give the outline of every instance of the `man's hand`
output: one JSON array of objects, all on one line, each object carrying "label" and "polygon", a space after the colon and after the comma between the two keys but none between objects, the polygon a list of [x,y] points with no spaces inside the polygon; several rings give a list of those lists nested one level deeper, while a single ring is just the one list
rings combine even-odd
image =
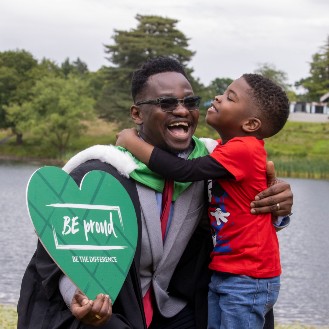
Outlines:
[{"label": "man's hand", "polygon": [[282,181],[278,181],[275,176],[274,163],[270,161],[267,164],[267,176],[269,188],[261,192],[255,197],[255,201],[251,202],[251,213],[255,214],[262,213],[266,213],[271,212],[275,216],[286,216],[290,214],[292,209],[293,201],[293,194],[289,183]]},{"label": "man's hand", "polygon": [[107,322],[110,318],[112,314],[112,303],[108,295],[99,294],[94,301],[88,299],[88,297],[81,292],[82,291],[77,290],[72,300],[70,308],[73,315],[78,319],[85,324],[92,325],[96,327],[101,325]]}]

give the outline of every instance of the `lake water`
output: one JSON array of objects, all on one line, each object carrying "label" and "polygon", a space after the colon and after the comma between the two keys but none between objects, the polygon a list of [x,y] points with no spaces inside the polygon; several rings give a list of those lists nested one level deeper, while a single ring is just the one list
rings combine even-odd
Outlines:
[{"label": "lake water", "polygon": [[[312,325],[329,325],[329,187],[329,181],[294,179],[285,179],[291,184],[294,194],[294,204],[291,225],[286,229],[278,233],[280,243],[283,272],[282,277],[282,286],[278,302],[275,307],[275,318],[278,323],[286,323],[299,322]],[[25,198],[25,190],[30,176],[39,167],[38,166],[0,163],[0,303],[7,303],[16,304],[18,299],[21,281],[25,269],[36,247],[36,237],[27,213]]]}]

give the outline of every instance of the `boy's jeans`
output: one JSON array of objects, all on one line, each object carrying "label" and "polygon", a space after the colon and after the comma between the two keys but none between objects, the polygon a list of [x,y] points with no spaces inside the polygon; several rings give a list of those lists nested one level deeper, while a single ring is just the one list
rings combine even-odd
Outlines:
[{"label": "boy's jeans", "polygon": [[214,272],[209,285],[208,302],[208,329],[262,329],[265,322],[265,315],[274,305],[278,297],[280,286],[280,277],[264,279],[258,279],[242,275],[237,275],[226,273]]}]

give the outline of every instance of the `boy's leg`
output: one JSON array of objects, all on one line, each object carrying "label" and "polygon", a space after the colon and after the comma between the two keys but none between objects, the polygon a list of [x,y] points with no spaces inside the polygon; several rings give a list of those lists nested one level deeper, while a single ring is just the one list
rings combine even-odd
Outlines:
[{"label": "boy's leg", "polygon": [[267,279],[255,279],[247,276],[243,276],[226,274],[218,274],[219,279],[217,280],[222,282],[215,288],[220,295],[219,304],[221,311],[221,324],[220,329],[234,328],[245,329],[262,329],[265,322],[265,315],[273,306],[277,299],[280,285],[280,279],[279,277]]},{"label": "boy's leg", "polygon": [[217,291],[217,287],[220,285],[221,281],[221,277],[216,273],[214,273],[211,277],[211,281],[209,285],[208,298],[208,329],[220,329],[221,321],[221,312],[219,304],[219,298],[220,296]]},{"label": "boy's leg", "polygon": [[278,298],[280,287],[280,276],[272,278],[264,279],[259,279],[259,291],[258,295],[260,300],[254,304],[254,313],[258,313],[263,314],[264,318],[264,324],[263,329],[269,329],[274,328],[274,321],[273,308]]}]

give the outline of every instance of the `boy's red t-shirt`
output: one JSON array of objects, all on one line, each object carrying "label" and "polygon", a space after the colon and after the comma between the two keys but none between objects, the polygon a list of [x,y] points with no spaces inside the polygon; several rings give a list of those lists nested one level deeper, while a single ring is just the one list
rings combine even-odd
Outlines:
[{"label": "boy's red t-shirt", "polygon": [[279,247],[276,231],[272,223],[271,214],[262,214],[254,215],[250,213],[250,204],[255,195],[267,188],[266,169],[266,153],[263,140],[259,140],[254,137],[239,137],[232,139],[223,145],[220,139],[218,145],[210,155],[231,173],[236,179],[227,179],[213,180],[209,192],[209,203],[208,213],[214,234],[215,247],[211,255],[212,259],[210,265],[212,270],[242,275],[246,275],[257,278],[267,278],[277,276],[281,274]]}]

